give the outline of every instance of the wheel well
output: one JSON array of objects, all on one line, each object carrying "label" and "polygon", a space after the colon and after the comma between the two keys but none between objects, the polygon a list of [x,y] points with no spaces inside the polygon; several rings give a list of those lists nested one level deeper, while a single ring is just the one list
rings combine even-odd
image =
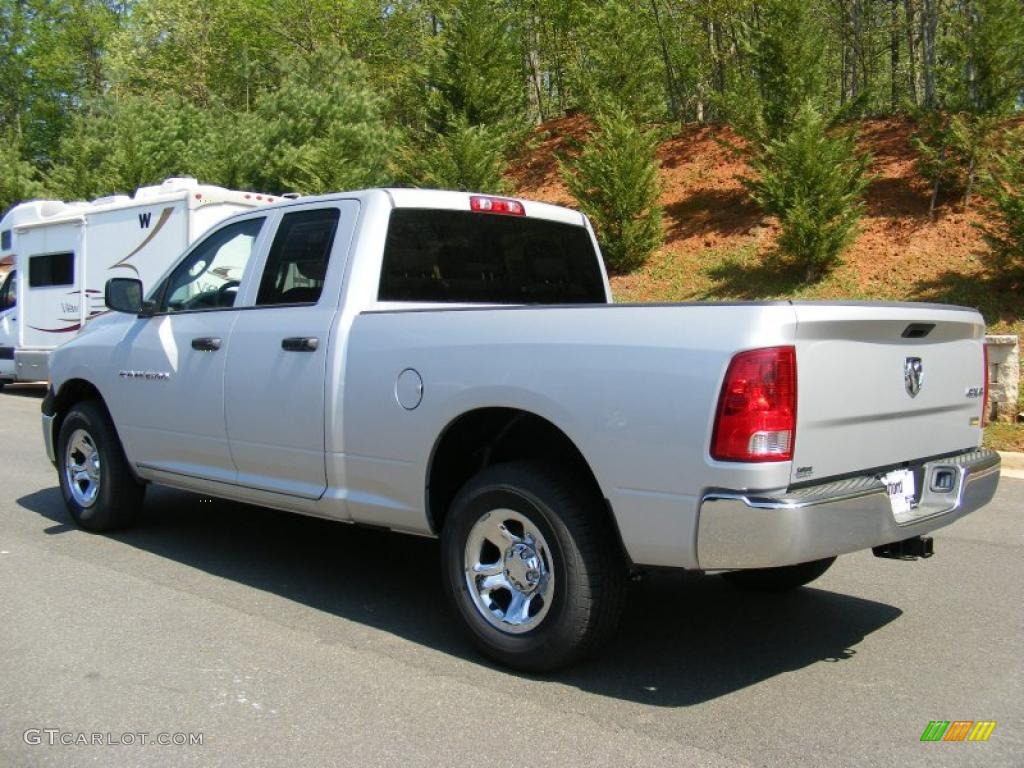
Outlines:
[{"label": "wheel well", "polygon": [[60,433],[61,426],[67,413],[74,404],[86,400],[96,400],[106,409],[105,403],[98,389],[88,381],[81,379],[71,379],[63,384],[54,397],[52,408],[55,416],[53,427],[55,444],[56,438]]},{"label": "wheel well", "polygon": [[592,487],[596,499],[601,499],[600,512],[608,517],[617,532],[613,517],[593,473],[583,455],[569,437],[551,422],[533,413],[511,408],[482,408],[462,415],[448,426],[437,443],[429,468],[427,490],[428,517],[434,532],[438,534],[443,527],[448,510],[458,491],[471,477],[492,464],[520,460],[536,460],[558,467],[561,472],[574,475]]}]

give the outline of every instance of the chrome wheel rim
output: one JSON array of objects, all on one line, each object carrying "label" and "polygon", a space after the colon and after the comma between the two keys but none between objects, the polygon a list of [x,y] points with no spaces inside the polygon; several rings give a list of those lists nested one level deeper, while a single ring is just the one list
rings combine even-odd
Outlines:
[{"label": "chrome wheel rim", "polygon": [[464,563],[466,585],[476,608],[487,622],[502,631],[517,634],[527,632],[539,626],[550,609],[555,585],[551,551],[541,531],[529,518],[511,509],[495,509],[483,515],[472,527],[466,541]]},{"label": "chrome wheel rim", "polygon": [[68,440],[65,451],[64,472],[67,486],[76,504],[82,507],[91,507],[95,502],[100,491],[101,474],[100,457],[95,442],[89,433],[83,429],[76,429]]}]

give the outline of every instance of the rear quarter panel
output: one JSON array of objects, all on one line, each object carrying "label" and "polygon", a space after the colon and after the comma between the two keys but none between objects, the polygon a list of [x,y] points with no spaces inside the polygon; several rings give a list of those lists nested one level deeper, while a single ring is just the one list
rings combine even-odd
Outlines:
[{"label": "rear quarter panel", "polygon": [[[695,534],[697,502],[705,487],[780,488],[788,484],[788,462],[753,465],[720,464],[709,459],[708,446],[721,380],[733,353],[743,349],[792,343],[796,320],[791,306],[758,304],[515,308],[363,313],[352,323],[344,369],[343,437],[333,442],[343,461],[348,506],[354,520],[418,532],[429,532],[424,502],[430,456],[441,433],[460,415],[485,406],[518,408],[541,416],[559,427],[586,457],[614,511],[629,553],[636,563],[696,567]],[[395,394],[396,379],[406,367],[417,370],[425,383],[422,404],[412,412],[400,407]]]}]

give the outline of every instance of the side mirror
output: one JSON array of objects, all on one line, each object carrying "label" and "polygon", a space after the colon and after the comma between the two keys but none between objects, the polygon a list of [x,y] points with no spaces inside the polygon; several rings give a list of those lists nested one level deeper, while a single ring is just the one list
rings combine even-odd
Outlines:
[{"label": "side mirror", "polygon": [[145,316],[152,315],[152,309],[149,303],[143,301],[143,285],[140,280],[133,278],[110,278],[105,285],[105,303],[108,309],[119,312]]}]

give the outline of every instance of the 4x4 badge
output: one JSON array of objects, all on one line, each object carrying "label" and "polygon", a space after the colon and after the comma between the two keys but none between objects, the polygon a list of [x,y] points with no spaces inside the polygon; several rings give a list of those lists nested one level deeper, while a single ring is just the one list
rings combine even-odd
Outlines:
[{"label": "4x4 badge", "polygon": [[917,357],[907,357],[905,363],[904,369],[905,387],[907,392],[911,397],[915,397],[921,390],[923,381],[923,370],[922,359]]}]

